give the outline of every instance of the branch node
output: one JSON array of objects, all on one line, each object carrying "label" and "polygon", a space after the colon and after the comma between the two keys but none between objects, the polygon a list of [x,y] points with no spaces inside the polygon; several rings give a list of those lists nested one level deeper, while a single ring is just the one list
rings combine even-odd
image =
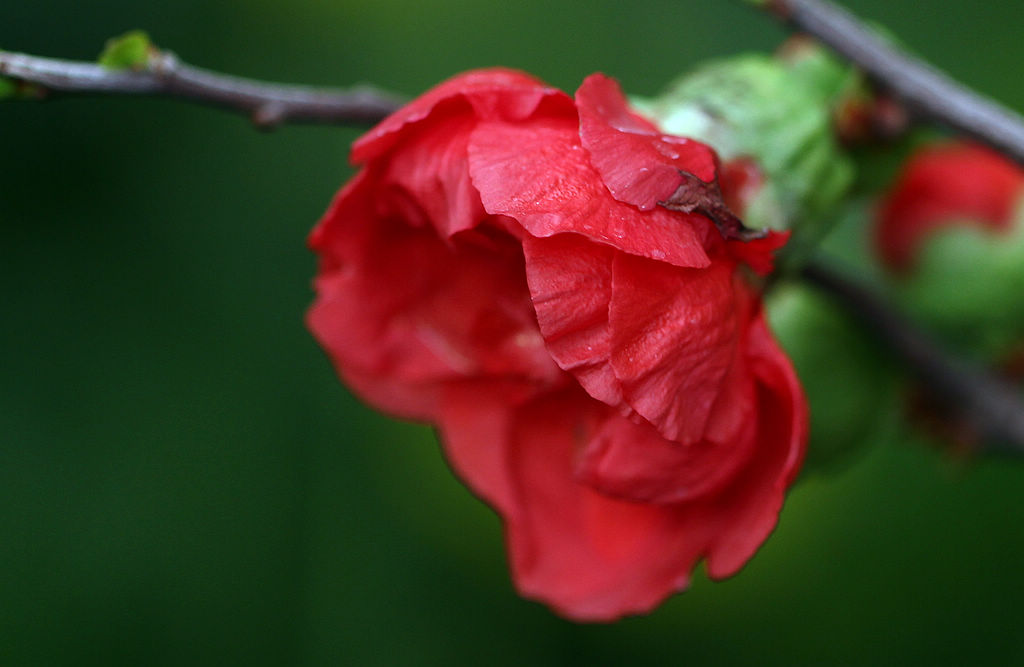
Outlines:
[{"label": "branch node", "polygon": [[179,67],[181,61],[175,53],[169,50],[155,49],[150,57],[148,70],[158,77],[164,78],[173,75]]},{"label": "branch node", "polygon": [[254,110],[251,116],[251,121],[258,129],[265,130],[269,130],[273,129],[284,122],[287,118],[287,110],[282,104],[269,103]]}]

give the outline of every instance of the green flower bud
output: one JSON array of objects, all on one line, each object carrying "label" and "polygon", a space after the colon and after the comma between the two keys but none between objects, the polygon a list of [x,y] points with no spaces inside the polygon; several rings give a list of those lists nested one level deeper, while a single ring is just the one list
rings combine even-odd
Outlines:
[{"label": "green flower bud", "polygon": [[1019,207],[1009,230],[998,234],[970,220],[940,228],[921,244],[914,269],[895,285],[901,304],[917,319],[955,346],[984,360],[998,362],[1007,353],[1024,342],[1024,207]]},{"label": "green flower bud", "polygon": [[904,310],[952,345],[985,361],[998,364],[1024,340],[1024,170],[989,149],[965,143],[947,142],[923,147],[913,154],[878,207],[873,241],[878,255],[890,273],[894,291]]},{"label": "green flower bud", "polygon": [[796,284],[780,284],[767,298],[765,307],[772,330],[794,364],[810,405],[810,438],[804,468],[805,472],[840,465],[860,448],[892,437],[899,413],[898,376],[877,347],[841,308],[808,287]]}]

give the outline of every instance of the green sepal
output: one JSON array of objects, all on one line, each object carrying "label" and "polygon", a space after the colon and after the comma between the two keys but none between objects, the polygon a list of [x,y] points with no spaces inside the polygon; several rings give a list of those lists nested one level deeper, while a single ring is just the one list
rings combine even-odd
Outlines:
[{"label": "green sepal", "polygon": [[996,362],[1011,349],[1024,343],[1024,206],[1020,206],[1010,229],[1001,232],[966,221],[950,221],[949,225],[934,230],[918,250],[913,267],[906,276],[893,282],[901,305],[916,319],[961,351],[985,361]]},{"label": "green sepal", "polygon": [[133,30],[122,35],[108,40],[103,51],[98,58],[98,63],[107,68],[117,70],[145,70],[148,66],[155,49],[147,33],[141,30]]},{"label": "green sepal", "polygon": [[766,177],[764,185],[744,213],[744,223],[751,228],[793,229],[790,251],[802,255],[811,250],[828,230],[829,216],[854,181],[853,162],[836,141],[833,124],[833,110],[844,97],[859,92],[863,82],[854,71],[817,46],[805,44],[781,57],[753,54],[737,56],[706,64],[673,83],[659,98],[632,100],[638,110],[654,120],[667,133],[695,138],[713,147],[724,160],[752,156]]},{"label": "green sepal", "polygon": [[804,468],[804,473],[836,468],[852,459],[853,455],[864,447],[890,439],[899,421],[899,375],[875,342],[839,307],[810,287],[794,283],[781,283],[767,298],[765,307],[772,330],[792,361],[807,397],[810,409],[810,436]]}]

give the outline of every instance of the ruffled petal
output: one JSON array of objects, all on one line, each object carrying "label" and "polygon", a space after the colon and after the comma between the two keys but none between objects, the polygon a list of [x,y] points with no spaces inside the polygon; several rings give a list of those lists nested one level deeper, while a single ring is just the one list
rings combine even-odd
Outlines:
[{"label": "ruffled petal", "polygon": [[512,517],[517,509],[512,484],[512,473],[509,463],[514,418],[518,407],[538,390],[533,384],[496,378],[483,380],[452,382],[442,389],[440,408],[438,412],[438,428],[446,456],[454,471],[472,491],[503,516]]},{"label": "ruffled petal", "polygon": [[521,248],[512,236],[486,228],[462,233],[446,244],[427,228],[412,227],[395,218],[374,216],[377,200],[374,175],[362,174],[340,195],[311,236],[310,243],[321,255],[321,270],[315,282],[317,298],[308,315],[308,325],[344,377],[352,380],[357,390],[368,389],[363,397],[393,414],[427,419],[438,402],[432,383],[481,375],[503,375],[553,382],[562,374],[544,347],[526,285]]},{"label": "ruffled petal", "polygon": [[615,258],[610,311],[612,368],[622,387],[625,400],[667,439],[692,444],[703,439],[711,412],[733,361],[741,322],[734,279],[735,265],[727,261],[717,261],[706,269],[684,269],[619,253]]},{"label": "ruffled petal", "polygon": [[785,490],[794,478],[802,456],[806,424],[805,404],[788,364],[776,357],[777,349],[764,332],[753,333],[768,356],[755,359],[763,378],[758,390],[760,399],[757,443],[730,479],[713,486],[694,500],[665,505],[621,501],[594,490],[573,475],[578,472],[579,450],[610,421],[622,419],[576,391],[544,395],[519,408],[514,419],[506,462],[511,473],[511,508],[504,513],[513,576],[522,595],[546,602],[563,615],[578,620],[610,620],[623,615],[647,612],[668,595],[685,588],[696,562],[707,556],[709,573],[718,579],[733,574],[750,558],[775,526]]},{"label": "ruffled petal", "polygon": [[748,465],[720,495],[714,506],[714,513],[722,517],[707,559],[708,576],[719,579],[734,575],[756,551],[776,526],[786,491],[795,479],[804,457],[808,424],[807,403],[791,363],[771,335],[760,313],[752,323],[747,343],[747,356],[758,382],[758,445]]},{"label": "ruffled petal", "polygon": [[686,267],[703,267],[711,263],[702,245],[710,222],[701,216],[689,217],[662,209],[644,212],[615,200],[601,181],[580,143],[575,118],[534,118],[528,125],[484,121],[474,131],[469,145],[470,171],[473,183],[480,192],[485,210],[517,219],[532,236],[545,237],[564,232],[574,232],[629,253]]},{"label": "ruffled petal", "polygon": [[458,232],[472,228],[487,217],[478,193],[472,184],[469,176],[467,150],[470,133],[477,123],[472,116],[465,114],[420,124],[409,129],[403,143],[400,158],[388,160],[381,176],[381,182],[401,190],[419,210],[411,218],[425,217],[442,237],[449,237]]},{"label": "ruffled petal", "polygon": [[[403,129],[420,122],[432,115],[442,116],[466,113],[481,119],[496,119],[519,120],[530,116],[546,98],[564,108],[571,110],[571,99],[564,93],[523,72],[507,69],[493,68],[467,72],[456,76],[431,89],[388,117],[354,143],[350,158],[352,164],[362,164],[379,157],[393,147],[403,135]],[[454,101],[453,105],[445,106],[447,101]]]},{"label": "ruffled petal", "polygon": [[736,472],[752,455],[756,439],[752,420],[742,431],[742,436],[720,443],[704,440],[686,445],[666,440],[649,423],[615,415],[606,419],[586,446],[577,465],[577,477],[599,492],[629,501],[663,504],[670,504],[691,501],[716,492],[729,483]]},{"label": "ruffled petal", "polygon": [[[756,430],[757,410],[756,386],[749,362],[745,357],[742,341],[734,350],[734,356],[728,372],[723,379],[718,396],[711,409],[704,432],[704,439],[712,443],[726,444],[743,441],[752,436]],[[742,316],[740,321],[746,321]]]},{"label": "ruffled petal", "polygon": [[[682,171],[693,175],[707,183],[714,181],[716,173],[716,156],[712,149],[699,141],[660,133],[653,124],[631,111],[617,81],[597,72],[587,77],[577,91],[575,97],[580,120],[580,137],[604,183],[617,200],[648,210],[669,199],[683,181]],[[682,214],[682,216],[698,217],[698,214]]]},{"label": "ruffled petal", "polygon": [[594,243],[576,234],[558,234],[548,238],[527,237],[523,241],[527,279],[540,329],[551,356],[562,369],[571,372],[590,395],[605,403],[618,406],[622,403],[621,387],[610,366],[610,334],[608,315],[611,298],[612,260],[616,251],[608,246]]},{"label": "ruffled petal", "polygon": [[508,454],[516,507],[504,517],[513,578],[522,595],[545,602],[566,617],[587,621],[608,621],[627,614],[648,612],[667,596],[688,586],[690,574],[708,540],[701,526],[693,524],[676,508],[625,502],[602,495],[573,479],[575,453],[608,409],[577,390],[544,396],[521,408],[516,417]]}]

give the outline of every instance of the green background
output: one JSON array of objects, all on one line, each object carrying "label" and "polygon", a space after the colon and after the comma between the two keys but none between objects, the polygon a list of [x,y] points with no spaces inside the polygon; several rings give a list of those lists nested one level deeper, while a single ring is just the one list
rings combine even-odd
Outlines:
[{"label": "green background", "polygon": [[[515,595],[508,580],[498,520],[450,475],[428,429],[388,421],[348,395],[302,324],[315,266],[303,238],[349,172],[345,153],[357,130],[294,126],[263,135],[238,116],[169,101],[95,98],[0,107],[0,665],[666,664],[1007,664],[1024,662],[1024,467],[1008,460],[963,461],[918,444],[876,441],[843,468],[804,479],[791,493],[778,530],[740,575],[720,584],[699,575],[692,589],[650,615],[609,625],[576,626]],[[138,26],[194,64],[264,79],[341,85],[364,81],[413,95],[460,70],[493,64],[524,68],[569,91],[595,69],[617,76],[629,92],[648,94],[700,59],[777,45],[784,31],[739,2],[680,0],[482,3],[433,0],[178,0],[166,3],[11,0],[0,7],[0,48],[91,60],[108,37]],[[887,26],[935,63],[1016,108],[1024,108],[1020,9],[1013,3],[852,1],[848,5]]]}]

